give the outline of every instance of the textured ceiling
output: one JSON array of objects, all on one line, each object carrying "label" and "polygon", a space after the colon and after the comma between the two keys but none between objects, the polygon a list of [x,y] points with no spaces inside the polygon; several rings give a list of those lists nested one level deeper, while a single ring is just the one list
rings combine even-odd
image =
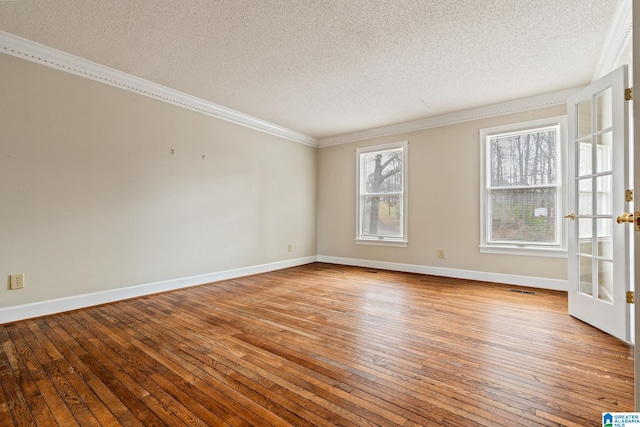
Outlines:
[{"label": "textured ceiling", "polygon": [[248,1],[152,0],[21,0],[0,2],[0,30],[11,33],[318,138],[322,138],[585,85],[591,81],[616,5],[616,0],[462,0],[452,1],[306,0],[294,1],[258,0]]}]

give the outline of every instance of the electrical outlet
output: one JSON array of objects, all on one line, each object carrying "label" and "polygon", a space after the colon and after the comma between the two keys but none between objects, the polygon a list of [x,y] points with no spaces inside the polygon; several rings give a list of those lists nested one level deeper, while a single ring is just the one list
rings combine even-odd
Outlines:
[{"label": "electrical outlet", "polygon": [[438,258],[442,258],[441,259],[445,258],[445,250],[443,249],[438,249]]},{"label": "electrical outlet", "polygon": [[11,290],[20,289],[24,288],[24,275],[22,272],[21,274],[17,274],[13,275],[10,276],[10,288]]},{"label": "electrical outlet", "polygon": [[289,244],[288,247],[288,252],[292,252],[292,244]]}]

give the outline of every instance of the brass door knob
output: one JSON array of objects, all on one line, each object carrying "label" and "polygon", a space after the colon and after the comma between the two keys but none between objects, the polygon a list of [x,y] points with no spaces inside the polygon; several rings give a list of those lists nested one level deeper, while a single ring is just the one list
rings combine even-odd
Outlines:
[{"label": "brass door knob", "polygon": [[566,215],[563,217],[569,219],[572,221],[575,219],[575,215],[574,213],[570,213]]},{"label": "brass door knob", "polygon": [[617,222],[618,224],[625,223],[634,223],[634,214],[632,213],[623,213],[623,214],[617,217]]}]

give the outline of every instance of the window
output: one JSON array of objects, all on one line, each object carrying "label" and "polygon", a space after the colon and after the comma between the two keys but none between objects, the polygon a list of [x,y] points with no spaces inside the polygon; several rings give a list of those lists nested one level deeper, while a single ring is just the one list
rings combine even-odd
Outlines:
[{"label": "window", "polygon": [[565,239],[562,220],[564,194],[562,185],[563,171],[561,155],[565,119],[556,117],[549,119],[490,129],[484,129],[480,132],[482,160],[481,167],[481,252],[511,253],[565,256]]},{"label": "window", "polygon": [[357,222],[356,243],[361,244],[372,244],[402,246],[406,246],[407,200],[406,186],[407,166],[406,162],[408,142],[407,141],[377,146],[361,148],[356,151],[357,157]]}]

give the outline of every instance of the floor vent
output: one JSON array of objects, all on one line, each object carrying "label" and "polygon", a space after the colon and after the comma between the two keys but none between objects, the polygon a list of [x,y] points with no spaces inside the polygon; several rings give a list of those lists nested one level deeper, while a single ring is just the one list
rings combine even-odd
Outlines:
[{"label": "floor vent", "polygon": [[379,272],[372,270],[368,270],[365,272],[373,274],[377,274]]},{"label": "floor vent", "polygon": [[512,292],[526,294],[536,295],[537,293],[534,291],[527,290],[515,289],[510,289],[510,292]]}]

